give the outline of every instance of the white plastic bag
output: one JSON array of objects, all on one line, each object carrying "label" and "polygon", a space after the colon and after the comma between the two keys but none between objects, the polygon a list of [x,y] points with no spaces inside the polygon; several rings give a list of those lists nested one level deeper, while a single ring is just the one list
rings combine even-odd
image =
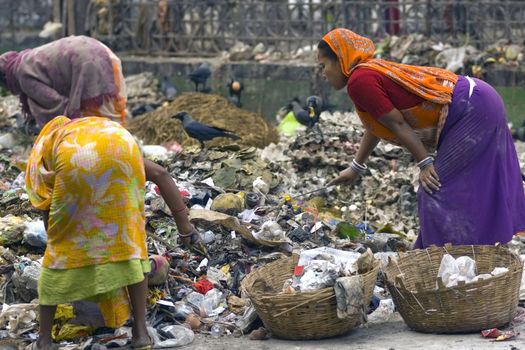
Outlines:
[{"label": "white plastic bag", "polygon": [[373,323],[386,322],[391,318],[395,311],[395,307],[394,303],[392,299],[384,299],[379,301],[380,303],[377,309],[372,312],[368,317],[368,321]]},{"label": "white plastic bag", "polygon": [[30,221],[25,223],[25,229],[23,235],[23,240],[28,244],[35,247],[40,247],[42,248],[46,246],[47,239],[47,235],[44,224],[43,220],[37,220],[35,221]]},{"label": "white plastic bag", "polygon": [[447,288],[453,285],[457,284],[457,278],[459,274],[459,269],[457,265],[456,261],[450,254],[445,254],[442,259],[438,272],[438,277],[440,277]]},{"label": "white plastic bag", "polygon": [[354,264],[360,256],[361,254],[356,252],[346,251],[336,249],[327,247],[320,247],[314,249],[306,250],[301,252],[299,257],[298,266],[305,266],[311,261],[318,258],[319,256],[330,257],[331,262],[339,266],[343,271],[343,275],[350,275],[357,272]]},{"label": "white plastic bag", "polygon": [[444,284],[447,288],[452,287],[457,285],[459,281],[471,282],[476,276],[476,263],[472,258],[465,256],[460,257],[456,259],[449,254],[445,254],[442,259],[438,272],[438,277],[442,277],[441,278]]},{"label": "white plastic bag", "polygon": [[462,281],[469,282],[476,277],[476,261],[471,258],[467,256],[461,256],[456,259],[457,267],[458,265],[459,274],[458,281]]},{"label": "white plastic bag", "polygon": [[253,236],[258,239],[264,239],[269,241],[273,241],[277,242],[282,241],[286,241],[285,233],[277,222],[273,221],[265,221],[261,226],[260,231],[254,233]]},{"label": "white plastic bag", "polygon": [[220,314],[225,309],[219,306],[225,302],[225,298],[222,292],[215,288],[206,293],[200,305],[201,315],[209,317]]},{"label": "white plastic bag", "polygon": [[337,265],[325,260],[312,260],[305,266],[303,274],[299,280],[294,280],[292,287],[301,291],[311,291],[333,286],[339,275],[339,270]]}]

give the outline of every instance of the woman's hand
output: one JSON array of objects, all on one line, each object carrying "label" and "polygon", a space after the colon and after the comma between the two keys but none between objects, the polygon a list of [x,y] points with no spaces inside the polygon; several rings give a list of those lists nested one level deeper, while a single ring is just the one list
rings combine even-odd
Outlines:
[{"label": "woman's hand", "polygon": [[435,191],[439,191],[441,185],[439,181],[439,178],[436,172],[433,164],[430,164],[420,171],[419,178],[420,183],[424,189],[427,193],[431,194]]},{"label": "woman's hand", "polygon": [[343,184],[350,184],[357,180],[358,179],[360,175],[356,172],[350,167],[349,167],[339,173],[339,176],[334,179],[328,183],[329,186]]},{"label": "woman's hand", "polygon": [[189,219],[188,212],[186,211],[181,213],[177,213],[174,217],[177,227],[178,231],[179,231],[182,244],[187,248],[191,246],[192,240],[192,236],[198,234],[194,227],[191,223]]},{"label": "woman's hand", "polygon": [[181,234],[180,238],[182,243],[184,247],[188,248],[192,245],[193,241],[197,241],[200,237],[199,234],[191,224],[190,225],[189,227],[181,228],[178,224],[177,226]]},{"label": "woman's hand", "polygon": [[189,220],[189,216],[184,212],[175,217],[176,224],[179,231],[179,236],[180,240],[184,247],[189,248],[203,255],[208,257],[208,251],[206,246],[204,243],[200,234],[191,223]]}]

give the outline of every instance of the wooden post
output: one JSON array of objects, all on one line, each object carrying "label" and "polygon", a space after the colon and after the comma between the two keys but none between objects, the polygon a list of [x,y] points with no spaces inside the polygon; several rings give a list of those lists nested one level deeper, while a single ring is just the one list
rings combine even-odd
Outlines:
[{"label": "wooden post", "polygon": [[53,22],[62,22],[61,15],[61,0],[53,0]]},{"label": "wooden post", "polygon": [[75,35],[76,33],[75,22],[76,24],[75,17],[75,1],[73,0],[67,0],[67,34],[70,35]]}]

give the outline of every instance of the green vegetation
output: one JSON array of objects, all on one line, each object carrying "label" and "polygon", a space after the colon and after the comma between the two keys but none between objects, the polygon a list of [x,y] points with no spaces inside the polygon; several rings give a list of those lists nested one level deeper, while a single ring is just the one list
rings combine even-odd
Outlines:
[{"label": "green vegetation", "polygon": [[507,116],[510,122],[512,122],[514,127],[520,126],[525,120],[525,88],[519,87],[496,87],[496,89],[502,97],[506,106]]}]

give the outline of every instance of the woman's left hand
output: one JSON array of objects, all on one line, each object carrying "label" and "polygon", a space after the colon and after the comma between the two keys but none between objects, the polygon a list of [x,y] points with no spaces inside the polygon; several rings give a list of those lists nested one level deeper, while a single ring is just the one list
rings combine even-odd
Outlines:
[{"label": "woman's left hand", "polygon": [[439,178],[436,172],[433,164],[430,164],[420,171],[419,178],[420,183],[423,187],[426,192],[430,194],[440,189],[441,185],[439,181]]},{"label": "woman's left hand", "polygon": [[184,220],[177,220],[176,222],[178,230],[181,234],[181,240],[184,246],[187,248],[191,245],[191,239],[193,235],[198,234],[198,233],[188,219]]}]

